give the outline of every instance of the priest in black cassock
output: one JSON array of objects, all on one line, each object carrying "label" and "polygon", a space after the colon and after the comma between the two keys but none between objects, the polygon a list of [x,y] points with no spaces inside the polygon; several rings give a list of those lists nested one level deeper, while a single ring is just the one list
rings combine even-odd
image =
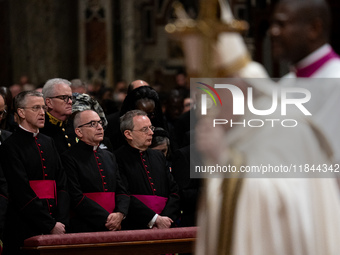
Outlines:
[{"label": "priest in black cassock", "polygon": [[145,112],[138,110],[131,110],[121,117],[121,131],[124,135],[128,144],[123,146],[115,153],[121,176],[126,187],[130,195],[130,205],[127,217],[123,224],[123,228],[131,229],[154,228],[169,228],[178,216],[180,199],[178,193],[178,187],[173,178],[166,164],[166,160],[163,154],[159,151],[153,150],[148,148],[151,144],[154,127],[151,124],[150,120]]},{"label": "priest in black cassock", "polygon": [[7,183],[2,170],[1,165],[0,166],[0,254],[2,254],[3,245],[2,241],[3,239],[4,223],[5,225],[6,216],[8,201],[7,187]]},{"label": "priest in black cassock", "polygon": [[[2,254],[3,246],[2,239],[3,241],[3,233],[5,221],[5,216],[6,218],[8,200],[7,187],[7,183],[4,176],[2,169],[0,164],[0,255]],[[6,108],[5,104],[5,100],[3,96],[1,94],[0,97],[0,123],[6,112],[5,109]],[[11,135],[11,132],[5,131],[0,129],[0,144]]]},{"label": "priest in black cassock", "polygon": [[35,235],[46,234],[61,234],[65,233],[65,225],[68,226],[69,206],[70,201],[66,188],[67,183],[65,174],[57,151],[52,139],[44,135],[39,133],[39,128],[44,127],[46,107],[41,93],[34,91],[26,91],[18,94],[15,99],[15,109],[19,118],[19,127],[1,146],[1,165],[7,181],[9,197],[8,212],[5,225],[4,240],[4,254],[21,254],[20,248],[23,244],[24,239]]},{"label": "priest in black cassock", "polygon": [[115,157],[112,153],[99,147],[100,142],[103,140],[104,133],[102,120],[96,112],[91,110],[85,110],[76,114],[74,120],[75,132],[80,141],[61,156],[64,167],[68,177],[69,188],[73,206],[74,214],[71,218],[71,228],[73,232],[89,232],[111,230],[109,231],[120,230],[122,220],[128,212],[130,198],[121,182]]}]

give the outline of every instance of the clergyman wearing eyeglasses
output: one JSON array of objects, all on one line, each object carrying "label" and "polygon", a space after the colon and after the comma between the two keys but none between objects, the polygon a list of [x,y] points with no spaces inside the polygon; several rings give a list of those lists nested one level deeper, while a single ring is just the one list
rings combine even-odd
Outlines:
[{"label": "clergyman wearing eyeglasses", "polygon": [[151,144],[154,127],[151,124],[151,122],[146,113],[140,110],[132,110],[123,115],[120,119],[120,127],[121,131],[125,137],[127,144],[119,148],[115,153],[121,177],[126,188],[130,196],[130,205],[128,214],[122,225],[124,229],[163,228],[170,228],[178,216],[180,199],[178,193],[179,189],[172,176],[166,164],[166,159],[162,153],[148,148]]},{"label": "clergyman wearing eyeglasses", "polygon": [[60,154],[68,149],[76,143],[76,136],[74,132],[72,122],[68,121],[72,113],[72,103],[73,99],[71,87],[70,88],[71,83],[67,80],[59,78],[55,78],[47,81],[44,86],[42,91],[45,101],[47,108],[45,119],[45,126],[40,131],[46,135],[53,138],[59,153]]},{"label": "clergyman wearing eyeglasses", "polygon": [[98,114],[92,110],[86,110],[76,113],[74,121],[75,132],[80,141],[61,155],[63,165],[67,174],[72,204],[73,213],[70,222],[72,232],[116,231],[121,229],[121,221],[127,216],[130,198],[120,178],[116,161],[115,156],[107,150],[99,148],[104,136],[103,123]]},{"label": "clergyman wearing eyeglasses", "polygon": [[15,98],[14,109],[18,116],[19,128],[8,138],[3,143],[0,147],[1,153],[0,163],[7,181],[8,187],[9,199],[8,210],[4,233],[4,250],[5,254],[22,254],[20,248],[23,244],[24,239],[33,236],[43,234],[61,234],[65,233],[69,222],[69,207],[70,199],[67,190],[66,176],[64,171],[56,148],[52,139],[38,131],[43,127],[45,122],[45,111],[46,107],[42,94],[36,91],[25,91],[18,94]]}]

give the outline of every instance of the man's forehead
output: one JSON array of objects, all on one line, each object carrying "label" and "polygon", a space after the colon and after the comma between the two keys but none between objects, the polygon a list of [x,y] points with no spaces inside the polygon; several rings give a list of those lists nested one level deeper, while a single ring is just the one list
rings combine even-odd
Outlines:
[{"label": "man's forehead", "polygon": [[32,103],[44,105],[45,103],[43,97],[33,96],[27,96],[26,99],[26,104]]},{"label": "man's forehead", "polygon": [[96,121],[100,120],[100,118],[97,113],[96,113],[92,111],[84,111],[81,115],[81,119],[84,120],[92,121],[92,120]]},{"label": "man's forehead", "polygon": [[55,85],[55,89],[54,90],[59,93],[63,94],[67,94],[72,93],[71,87],[69,85],[62,83],[57,84]]},{"label": "man's forehead", "polygon": [[303,5],[302,5],[298,3],[290,2],[284,2],[279,4],[275,10],[274,15],[274,19],[282,21],[286,21],[290,19],[293,19],[299,15],[303,15],[301,13]]},{"label": "man's forehead", "polygon": [[146,82],[142,80],[136,80],[132,82],[133,87],[134,85],[134,89],[135,89],[142,86],[148,86],[150,85]]},{"label": "man's forehead", "polygon": [[147,116],[143,116],[139,115],[138,116],[134,116],[133,119],[134,125],[142,125],[142,126],[146,125],[150,125],[151,121],[150,120]]}]

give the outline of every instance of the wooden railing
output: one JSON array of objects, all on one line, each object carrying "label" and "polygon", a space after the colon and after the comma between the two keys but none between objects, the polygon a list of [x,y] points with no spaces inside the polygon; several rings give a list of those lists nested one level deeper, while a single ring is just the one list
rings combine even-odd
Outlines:
[{"label": "wooden railing", "polygon": [[79,233],[60,235],[47,235],[35,236],[25,240],[23,248],[27,254],[62,255],[109,255],[114,255],[145,255],[173,253],[192,253],[194,250],[194,243],[196,239],[197,227],[185,227],[183,228],[160,229],[140,230],[136,230],[108,232]]}]

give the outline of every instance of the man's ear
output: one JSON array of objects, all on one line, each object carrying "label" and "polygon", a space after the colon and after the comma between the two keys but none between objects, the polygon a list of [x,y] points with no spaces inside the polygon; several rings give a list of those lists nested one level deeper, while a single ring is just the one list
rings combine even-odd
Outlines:
[{"label": "man's ear", "polygon": [[76,128],[75,131],[75,132],[77,136],[77,137],[82,138],[83,136],[82,132],[80,128]]},{"label": "man's ear", "polygon": [[125,130],[124,132],[124,136],[127,138],[125,139],[132,140],[131,131],[132,130]]},{"label": "man's ear", "polygon": [[46,106],[51,109],[53,109],[53,107],[52,100],[50,98],[46,98],[45,101]]},{"label": "man's ear", "polygon": [[17,109],[17,114],[18,114],[20,118],[25,119],[25,114],[24,109],[20,108]]}]

